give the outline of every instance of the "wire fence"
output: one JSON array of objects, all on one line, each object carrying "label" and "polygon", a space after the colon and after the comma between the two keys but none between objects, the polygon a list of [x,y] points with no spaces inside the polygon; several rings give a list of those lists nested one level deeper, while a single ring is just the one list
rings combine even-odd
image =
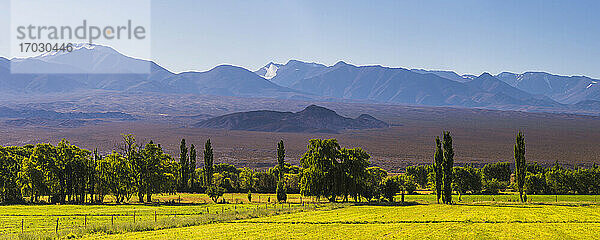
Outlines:
[{"label": "wire fence", "polygon": [[277,213],[320,208],[320,204],[300,203],[283,203],[276,204],[268,203],[259,203],[255,204],[232,204],[224,205],[214,204],[200,209],[196,208],[189,212],[184,209],[170,211],[157,209],[153,211],[145,210],[135,210],[117,213],[71,214],[0,214],[0,233],[5,237],[21,235],[55,234],[61,236],[74,232],[93,232],[99,229],[107,230],[112,232],[125,231],[131,229],[148,227],[159,228],[166,228],[180,226],[189,226],[206,222],[225,221],[256,217]]}]

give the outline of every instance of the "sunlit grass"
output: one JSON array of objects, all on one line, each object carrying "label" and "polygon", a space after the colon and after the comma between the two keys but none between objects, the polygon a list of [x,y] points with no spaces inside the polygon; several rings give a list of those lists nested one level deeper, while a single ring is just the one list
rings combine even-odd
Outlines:
[{"label": "sunlit grass", "polygon": [[102,239],[273,239],[297,239],[301,238],[318,239],[594,239],[600,229],[600,206],[523,205],[519,204],[473,205],[440,205],[436,204],[418,205],[399,206],[350,206],[345,208],[322,211],[303,212],[206,225],[174,229],[113,235],[92,235],[91,238]]},{"label": "sunlit grass", "polygon": [[[351,202],[347,204],[328,204],[324,198],[318,201],[295,194],[288,194],[289,203],[275,204],[276,194],[252,194],[252,202],[248,202],[247,193],[227,193],[224,197],[228,204],[214,204],[205,194],[195,194],[155,195],[153,204],[141,204],[134,201],[126,204],[116,204],[108,200],[108,204],[98,205],[16,205],[0,206],[0,238],[10,238],[33,239],[78,237],[89,236],[132,237],[171,236],[168,234],[194,233],[192,238],[202,238],[204,230],[188,230],[202,224],[202,229],[212,229],[216,226],[231,228],[231,231],[222,231],[218,237],[243,236],[262,238],[269,235],[273,238],[281,238],[285,235],[270,235],[261,229],[272,229],[298,237],[305,236],[295,231],[324,231],[323,224],[350,234],[357,229],[379,233],[386,237],[406,238],[391,231],[390,225],[396,225],[398,229],[409,231],[418,231],[409,226],[418,225],[418,229],[436,229],[440,226],[453,226],[449,233],[462,234],[455,229],[464,229],[466,223],[474,226],[473,231],[481,231],[472,237],[486,237],[485,232],[497,230],[485,224],[495,224],[499,227],[510,227],[514,224],[541,225],[540,229],[548,229],[544,226],[556,225],[554,229],[580,229],[579,224],[586,224],[589,229],[596,229],[600,221],[600,199],[593,195],[530,195],[528,203],[518,203],[518,196],[513,193],[494,195],[463,195],[461,201],[454,195],[455,205],[448,206],[436,204],[435,195],[427,194],[405,195],[406,204],[368,203],[364,200],[359,203]],[[270,224],[290,226],[283,229],[271,226],[263,227]],[[240,226],[248,226],[235,233]],[[60,228],[56,231],[56,219]],[[396,196],[396,200],[400,202],[400,196]],[[355,229],[346,225],[356,225]],[[326,236],[314,235],[318,238]]]}]

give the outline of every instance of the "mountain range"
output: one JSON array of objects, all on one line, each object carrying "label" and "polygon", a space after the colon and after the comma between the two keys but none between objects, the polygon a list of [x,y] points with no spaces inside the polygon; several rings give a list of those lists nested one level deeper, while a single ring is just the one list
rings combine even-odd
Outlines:
[{"label": "mountain range", "polygon": [[343,130],[353,130],[383,128],[389,127],[388,124],[373,117],[367,114],[362,114],[358,117],[354,119],[341,116],[334,111],[326,108],[314,105],[310,105],[303,110],[295,113],[291,112],[265,111],[267,110],[233,113],[213,118],[196,123],[193,127],[233,130],[260,131],[269,132],[289,132],[336,133]]},{"label": "mountain range", "polygon": [[[292,60],[284,64],[270,63],[254,72],[237,66],[221,65],[204,72],[192,72],[174,73],[153,62],[129,57],[109,47],[97,45],[85,45],[68,54],[48,55],[23,59],[10,59],[0,58],[0,93],[37,95],[42,94],[67,94],[84,91],[152,92],[170,94],[193,94],[261,98],[295,99],[329,101],[353,101],[394,104],[488,108],[493,109],[562,112],[579,112],[600,114],[600,91],[599,80],[583,76],[560,76],[542,72],[528,72],[520,74],[505,72],[495,75],[484,73],[478,76],[460,75],[450,71],[434,71],[419,69],[393,68],[376,65],[370,66],[355,66],[341,61],[331,66]],[[143,66],[149,66],[148,74],[140,74],[137,70]],[[11,66],[13,71],[33,73],[27,74],[11,74]],[[117,69],[120,74],[106,73],[111,69]],[[45,74],[52,71],[61,73]],[[83,71],[89,74],[79,74]]]}]

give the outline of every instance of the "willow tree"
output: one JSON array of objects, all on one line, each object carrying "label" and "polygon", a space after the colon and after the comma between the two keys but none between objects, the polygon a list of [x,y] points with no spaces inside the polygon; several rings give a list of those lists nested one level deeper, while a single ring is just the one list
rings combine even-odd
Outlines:
[{"label": "willow tree", "polygon": [[517,186],[520,196],[521,202],[527,202],[527,197],[524,193],[523,189],[524,189],[525,180],[527,168],[525,157],[525,145],[523,132],[519,131],[516,137],[516,142],[514,146],[514,154],[516,170],[515,169]]},{"label": "willow tree", "polygon": [[367,168],[370,164],[369,160],[370,156],[363,150],[359,148],[349,149],[341,148],[336,139],[311,139],[309,143],[307,151],[300,160],[303,170],[300,182],[300,191],[303,196],[325,197],[333,202],[339,196],[347,200],[349,195],[358,199],[358,196],[362,194],[365,185],[368,179],[368,175]]},{"label": "willow tree", "polygon": [[307,152],[301,157],[300,162],[303,168],[303,172],[300,185],[301,194],[305,196],[313,196],[317,198],[326,197],[333,201],[335,200],[335,194],[332,194],[335,183],[331,176],[337,162],[337,158],[339,157],[340,147],[336,139],[311,139],[309,143]]}]

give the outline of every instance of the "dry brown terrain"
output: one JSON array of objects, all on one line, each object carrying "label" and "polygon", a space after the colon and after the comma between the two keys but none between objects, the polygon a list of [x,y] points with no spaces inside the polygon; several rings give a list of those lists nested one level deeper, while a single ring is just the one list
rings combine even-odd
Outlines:
[{"label": "dry brown terrain", "polygon": [[[276,142],[281,139],[285,140],[288,160],[296,163],[306,148],[307,141],[312,138],[336,138],[344,147],[362,147],[371,154],[373,164],[396,172],[407,165],[432,162],[434,136],[441,134],[442,129],[453,132],[457,163],[472,163],[479,164],[498,161],[512,161],[512,147],[516,130],[523,129],[526,136],[528,161],[535,161],[550,164],[556,161],[572,165],[589,165],[600,162],[600,145],[596,143],[600,136],[600,117],[559,114],[512,112],[487,110],[364,104],[332,103],[316,103],[350,117],[355,117],[362,113],[370,114],[393,125],[390,129],[350,131],[337,134],[279,133],[194,129],[187,126],[197,120],[180,117],[176,114],[185,115],[208,114],[215,115],[248,109],[260,109],[298,111],[307,106],[309,102],[282,100],[257,100],[252,102],[231,98],[208,104],[200,104],[206,100],[185,96],[180,99],[159,99],[155,97],[144,100],[148,102],[160,101],[159,109],[167,111],[172,117],[162,119],[156,116],[157,108],[147,107],[143,110],[131,111],[136,108],[124,100],[116,107],[101,101],[90,101],[98,109],[106,111],[121,111],[146,116],[146,120],[131,122],[117,122],[88,125],[82,127],[55,129],[39,127],[16,128],[6,126],[0,127],[0,145],[20,145],[41,142],[56,142],[65,137],[73,143],[89,149],[97,148],[104,153],[112,151],[120,139],[120,133],[135,133],[141,141],[155,140],[176,157],[180,139],[185,138],[188,143],[195,143],[200,151],[206,139],[211,137],[218,162],[226,162],[241,166],[265,168],[275,165]],[[74,103],[61,102],[44,104],[48,109],[63,110],[71,106],[81,106]],[[90,104],[76,109],[90,109]]]}]

